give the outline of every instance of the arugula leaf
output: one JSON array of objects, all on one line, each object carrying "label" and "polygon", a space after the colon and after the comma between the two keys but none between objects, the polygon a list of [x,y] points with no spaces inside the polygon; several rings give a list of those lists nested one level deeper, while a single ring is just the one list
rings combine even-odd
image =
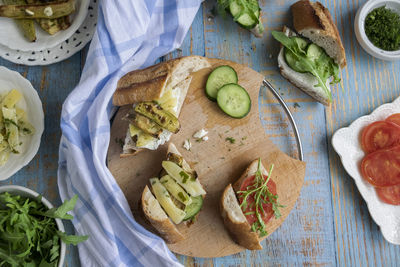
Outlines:
[{"label": "arugula leaf", "polygon": [[[237,192],[238,196],[241,201],[240,206],[245,215],[255,215],[257,219],[251,226],[251,230],[254,232],[258,232],[260,237],[268,235],[265,223],[262,217],[265,213],[264,209],[263,204],[271,204],[276,218],[281,217],[279,209],[284,206],[278,203],[278,196],[271,193],[267,185],[272,175],[274,166],[272,163],[270,170],[269,170],[267,179],[264,179],[261,168],[261,158],[258,161],[258,167],[255,176],[253,185],[247,186],[246,190]],[[248,199],[251,195],[254,199],[254,202],[251,203],[252,207],[256,207],[254,211],[246,212],[249,205]]]},{"label": "arugula leaf", "polygon": [[326,85],[327,80],[331,77],[333,77],[331,84],[335,84],[340,82],[339,71],[339,66],[334,62],[332,58],[328,56],[324,50],[318,58],[314,60],[307,57],[306,51],[302,49],[300,45],[297,41],[297,38],[293,38],[286,36],[283,32],[273,31],[272,34],[274,38],[278,41],[290,52],[292,57],[296,60],[296,67],[310,73],[317,78],[318,82],[319,83],[314,86],[323,88],[330,102],[332,101],[332,97],[331,93],[329,89]]},{"label": "arugula leaf", "polygon": [[74,209],[74,207],[76,203],[78,198],[77,195],[75,195],[69,200],[64,202],[61,206],[57,208],[53,208],[47,211],[42,215],[44,216],[54,218],[56,218],[72,220],[74,218],[70,215],[66,213]]},{"label": "arugula leaf", "polygon": [[59,231],[57,231],[58,236],[60,237],[63,242],[67,244],[71,244],[76,245],[87,240],[90,237],[87,235],[84,236],[68,235],[63,232]]},{"label": "arugula leaf", "polygon": [[76,237],[59,232],[54,218],[73,218],[67,212],[73,209],[77,200],[77,195],[70,200],[65,202],[60,207],[49,210],[46,206],[41,203],[41,196],[34,198],[28,198],[6,192],[0,194],[0,267],[4,266],[55,267],[57,266],[60,253],[60,241],[64,239],[66,244],[76,244],[87,239],[87,236],[80,237]]}]

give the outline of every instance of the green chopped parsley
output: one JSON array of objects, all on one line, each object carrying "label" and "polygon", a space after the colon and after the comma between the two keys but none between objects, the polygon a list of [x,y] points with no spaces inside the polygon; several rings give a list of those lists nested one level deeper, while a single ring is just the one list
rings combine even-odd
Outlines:
[{"label": "green chopped parsley", "polygon": [[225,140],[231,142],[229,143],[233,144],[237,141],[232,137],[229,137],[225,138]]},{"label": "green chopped parsley", "polygon": [[369,40],[377,47],[387,51],[395,51],[400,49],[400,15],[394,11],[384,6],[382,6],[371,11],[367,16],[365,20],[365,32]]}]

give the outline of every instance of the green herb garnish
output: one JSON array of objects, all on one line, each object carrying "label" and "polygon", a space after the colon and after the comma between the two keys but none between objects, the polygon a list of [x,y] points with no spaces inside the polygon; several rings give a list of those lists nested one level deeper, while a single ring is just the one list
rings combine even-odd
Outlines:
[{"label": "green herb garnish", "polygon": [[179,175],[183,178],[182,183],[186,183],[189,178],[189,176],[185,171],[181,171],[180,173],[179,171]]},{"label": "green herb garnish", "polygon": [[296,66],[297,68],[310,73],[317,78],[318,82],[319,83],[314,86],[323,88],[330,102],[332,101],[332,96],[330,90],[326,85],[327,80],[331,77],[333,77],[331,84],[340,83],[339,72],[339,66],[334,62],[332,58],[328,56],[324,50],[322,52],[318,58],[314,59],[308,57],[306,51],[300,47],[300,45],[296,39],[286,36],[283,32],[273,31],[272,34],[274,38],[282,44],[285,48],[289,50],[288,52],[292,53],[292,57],[296,60]]},{"label": "green herb garnish", "polygon": [[229,143],[233,144],[237,141],[232,137],[229,137],[225,138],[225,140],[231,142]]},{"label": "green herb garnish", "polygon": [[400,15],[386,7],[382,6],[371,11],[367,16],[365,20],[365,32],[369,40],[377,47],[387,51],[394,51],[400,49]]},{"label": "green herb garnish", "polygon": [[41,203],[41,196],[34,199],[11,194],[6,192],[0,194],[0,266],[57,266],[60,253],[60,240],[67,244],[71,244],[75,245],[88,239],[88,236],[82,236],[68,235],[58,230],[55,219],[53,218],[68,219],[72,219],[72,216],[66,213],[73,209],[77,200],[76,194],[71,200],[65,202],[58,208],[49,209]]},{"label": "green herb garnish", "polygon": [[[264,181],[264,177],[261,170],[261,159],[259,159],[258,164],[257,170],[255,174],[254,183],[250,185],[243,191],[238,191],[238,196],[242,201],[240,206],[245,215],[250,215],[255,214],[257,221],[252,224],[251,227],[252,231],[259,232],[260,237],[267,235],[266,226],[262,218],[265,213],[263,206],[263,204],[271,204],[274,212],[275,218],[279,218],[281,215],[279,209],[284,206],[278,203],[278,196],[271,193],[267,185],[272,175],[274,165],[272,164],[268,173],[268,177]],[[247,199],[251,196],[255,197],[254,198],[254,202],[249,204]],[[244,212],[249,208],[255,207],[254,211]]]}]

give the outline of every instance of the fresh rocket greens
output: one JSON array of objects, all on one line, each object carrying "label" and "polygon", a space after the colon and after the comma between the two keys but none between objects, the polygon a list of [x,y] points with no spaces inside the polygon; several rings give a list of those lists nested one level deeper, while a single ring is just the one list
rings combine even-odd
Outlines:
[{"label": "fresh rocket greens", "polygon": [[71,244],[75,245],[86,240],[89,236],[80,236],[68,235],[58,230],[56,223],[55,218],[66,219],[72,219],[73,217],[66,213],[73,209],[77,200],[76,194],[71,200],[65,202],[58,208],[53,208],[49,210],[41,201],[41,196],[34,198],[23,197],[19,195],[14,195],[7,192],[0,194],[0,267],[13,266],[32,266],[44,267],[57,266],[60,254],[60,240],[67,244]]},{"label": "fresh rocket greens", "polygon": [[[258,162],[258,167],[256,173],[255,172],[254,184],[247,187],[245,191],[237,191],[240,200],[242,198],[242,202],[240,205],[242,211],[246,211],[249,205],[254,205],[255,211],[246,212],[244,215],[250,215],[254,214],[258,220],[251,225],[251,230],[255,232],[259,232],[260,237],[268,235],[266,230],[266,226],[262,218],[262,215],[266,215],[262,204],[271,204],[273,212],[274,212],[275,218],[279,218],[281,216],[279,208],[286,207],[278,203],[278,195],[274,195],[269,189],[267,185],[272,175],[274,165],[272,164],[268,173],[268,177],[264,180],[261,168],[261,158]],[[248,200],[250,196],[254,196],[254,202],[249,204]]]},{"label": "fresh rocket greens", "polygon": [[317,78],[318,82],[319,83],[314,86],[323,88],[330,101],[332,101],[332,97],[331,93],[329,89],[326,85],[326,81],[331,77],[333,77],[331,84],[340,83],[339,70],[339,66],[335,63],[331,57],[330,58],[322,48],[322,52],[318,58],[310,58],[307,54],[306,49],[303,49],[298,41],[298,38],[288,37],[284,33],[276,31],[272,32],[273,37],[283,45],[288,51],[295,60],[296,68],[310,73]]}]

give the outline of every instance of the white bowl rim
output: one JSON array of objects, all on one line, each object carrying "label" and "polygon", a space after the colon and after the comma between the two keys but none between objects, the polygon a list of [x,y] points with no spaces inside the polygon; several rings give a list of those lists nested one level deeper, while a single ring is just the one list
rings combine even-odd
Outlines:
[{"label": "white bowl rim", "polygon": [[[6,192],[13,193],[22,193],[33,197],[37,197],[40,194],[26,187],[17,185],[3,185],[5,186],[0,186],[0,193]],[[66,249],[66,244],[60,240],[61,241],[60,252],[58,267],[63,267],[64,261],[65,261]],[[42,198],[41,200],[44,205],[49,209],[54,208],[50,201],[48,201],[42,194]],[[61,219],[55,219],[57,226],[60,231],[65,232],[65,229],[63,223]]]},{"label": "white bowl rim", "polygon": [[377,58],[390,61],[400,60],[400,49],[395,51],[388,51],[381,49],[377,47],[370,41],[365,32],[364,26],[365,18],[373,9],[390,4],[399,6],[398,10],[390,9],[400,14],[400,2],[395,0],[369,0],[360,7],[357,12],[355,19],[354,25],[356,37],[359,43],[363,48],[367,52],[371,55]]}]

